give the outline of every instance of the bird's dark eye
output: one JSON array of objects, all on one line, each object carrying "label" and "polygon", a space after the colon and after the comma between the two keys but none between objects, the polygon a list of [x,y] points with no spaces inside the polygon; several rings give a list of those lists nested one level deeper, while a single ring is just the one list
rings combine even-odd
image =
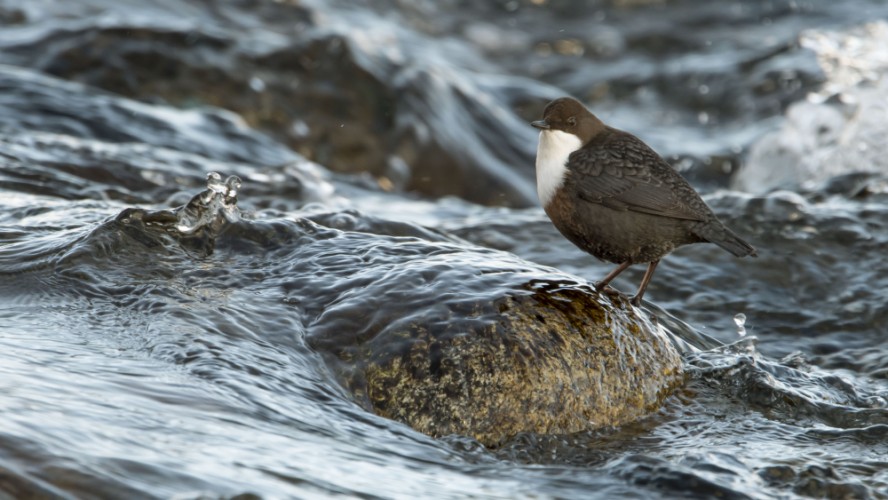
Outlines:
[{"label": "bird's dark eye", "polygon": [[575,126],[576,124],[576,118],[572,116],[567,119],[567,124],[570,126]]}]

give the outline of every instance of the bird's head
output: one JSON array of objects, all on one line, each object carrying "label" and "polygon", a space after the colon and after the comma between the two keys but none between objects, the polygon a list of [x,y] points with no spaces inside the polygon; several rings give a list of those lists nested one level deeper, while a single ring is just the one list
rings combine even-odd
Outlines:
[{"label": "bird's head", "polygon": [[563,97],[550,102],[544,110],[543,119],[531,123],[532,126],[539,129],[544,133],[560,132],[575,135],[584,145],[588,142],[605,128],[604,124],[581,103],[575,99],[568,97]]}]

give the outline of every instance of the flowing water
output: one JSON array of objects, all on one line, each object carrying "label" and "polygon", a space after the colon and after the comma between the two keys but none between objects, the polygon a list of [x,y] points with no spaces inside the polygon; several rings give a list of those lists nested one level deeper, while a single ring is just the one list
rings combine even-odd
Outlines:
[{"label": "flowing water", "polygon": [[[888,498],[888,156],[883,155],[888,128],[885,79],[888,63],[887,5],[877,1],[704,2],[515,0],[490,2],[220,0],[216,1],[2,0],[0,4],[0,498],[502,497]],[[658,412],[632,425],[567,436],[521,435],[495,450],[460,435],[434,439],[363,410],[338,383],[315,340],[323,332],[357,332],[366,324],[434,318],[451,300],[497,298],[509,285],[508,278],[595,281],[611,268],[569,245],[536,206],[532,166],[536,137],[528,122],[537,118],[547,98],[576,94],[612,125],[633,131],[660,151],[698,187],[717,214],[759,249],[758,259],[736,259],[712,246],[685,247],[663,261],[647,293],[647,309],[682,348],[688,382]],[[614,285],[632,290],[644,269],[631,269]],[[471,274],[480,266],[492,271],[481,280]]]}]

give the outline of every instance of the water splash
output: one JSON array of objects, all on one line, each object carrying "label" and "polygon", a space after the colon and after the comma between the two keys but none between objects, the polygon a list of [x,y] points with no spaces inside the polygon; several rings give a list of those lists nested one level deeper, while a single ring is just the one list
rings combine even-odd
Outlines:
[{"label": "water splash", "polygon": [[242,183],[241,179],[234,175],[228,176],[223,183],[221,174],[211,171],[207,176],[207,189],[192,198],[189,203],[177,210],[178,222],[175,229],[185,235],[190,235],[202,228],[209,227],[216,229],[225,222],[233,223],[240,220],[240,212],[237,206],[237,195]]},{"label": "water splash", "polygon": [[241,220],[242,214],[237,205],[237,195],[242,183],[239,177],[232,175],[222,180],[222,176],[216,172],[210,172],[207,176],[207,189],[191,198],[188,203],[172,210],[152,211],[134,208],[128,208],[116,216],[116,222],[124,225],[124,230],[132,237],[151,247],[159,244],[158,235],[166,235],[161,239],[168,242],[170,236],[183,248],[200,256],[208,256],[213,253],[216,240],[226,227]]},{"label": "water splash", "polygon": [[743,313],[738,313],[733,318],[734,322],[737,327],[737,332],[740,337],[746,337],[747,331],[745,327],[745,323],[747,319],[746,315]]},{"label": "water splash", "polygon": [[809,30],[803,32],[800,38],[801,46],[812,50],[816,53],[818,62],[828,79],[821,90],[809,95],[809,100],[816,103],[823,103],[833,96],[837,96],[844,102],[855,103],[859,102],[857,95],[861,84],[880,81],[888,68],[888,44],[888,23],[880,20],[844,31],[831,31]]},{"label": "water splash", "polygon": [[801,45],[814,51],[826,78],[821,90],[809,94],[807,100],[795,103],[788,108],[780,129],[765,135],[752,145],[747,162],[733,180],[734,187],[741,190],[764,193],[779,188],[812,188],[834,176],[856,172],[888,172],[888,150],[885,140],[888,106],[884,97],[888,91],[888,49],[888,23],[881,21],[840,31],[808,30],[801,35]]}]

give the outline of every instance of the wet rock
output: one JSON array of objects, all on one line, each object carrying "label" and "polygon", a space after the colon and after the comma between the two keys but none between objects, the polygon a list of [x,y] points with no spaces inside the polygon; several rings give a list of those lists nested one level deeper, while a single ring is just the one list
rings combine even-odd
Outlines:
[{"label": "wet rock", "polygon": [[655,409],[682,379],[679,355],[667,340],[650,329],[650,324],[621,308],[626,306],[597,301],[597,295],[578,286],[549,291],[539,290],[531,295],[506,297],[491,304],[476,304],[477,310],[497,310],[496,320],[466,330],[443,322],[431,325],[411,324],[400,331],[394,331],[358,348],[355,361],[364,368],[364,381],[359,376],[348,381],[357,396],[377,414],[403,422],[422,432],[436,437],[452,434],[469,435],[490,447],[520,433],[564,434],[632,422]]}]

